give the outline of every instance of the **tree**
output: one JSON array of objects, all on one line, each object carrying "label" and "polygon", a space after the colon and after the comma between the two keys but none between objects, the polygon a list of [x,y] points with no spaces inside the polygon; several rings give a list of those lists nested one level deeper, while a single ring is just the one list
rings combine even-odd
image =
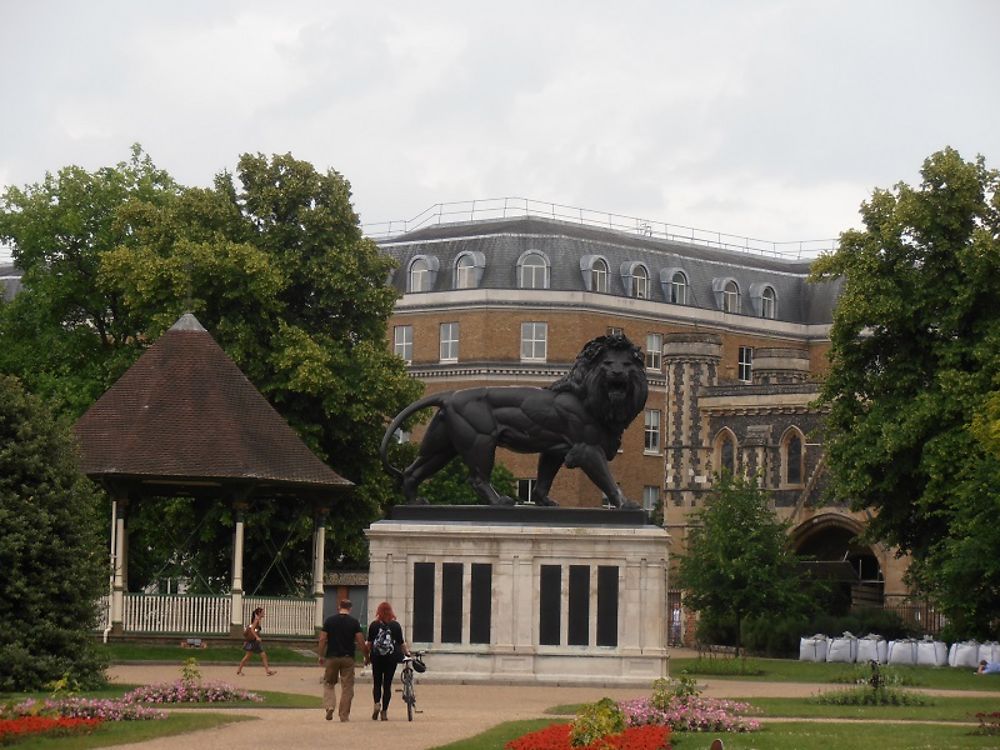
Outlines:
[{"label": "tree", "polygon": [[[460,458],[456,456],[443,469],[422,485],[420,495],[431,504],[440,505],[453,505],[478,504],[480,500],[469,484],[470,476],[468,468]],[[494,488],[502,495],[517,498],[517,483],[513,474],[501,463],[497,462],[493,468],[490,481]]]},{"label": "tree", "polygon": [[788,525],[779,521],[771,510],[768,495],[753,478],[734,478],[724,472],[704,505],[692,515],[686,553],[679,559],[679,577],[686,604],[705,616],[716,619],[731,619],[735,624],[738,650],[742,644],[741,631],[743,622],[749,617],[778,612],[785,614],[807,610],[810,588],[789,545]]},{"label": "tree", "polygon": [[[12,244],[15,261],[23,268],[25,290],[0,315],[0,337],[18,344],[0,355],[0,369],[22,375],[39,393],[56,400],[75,418],[185,311],[191,310],[267,399],[322,459],[358,486],[352,497],[332,510],[327,549],[331,558],[366,559],[364,530],[395,498],[377,455],[385,420],[419,395],[420,383],[407,377],[403,363],[386,348],[386,325],[397,295],[385,282],[393,265],[360,230],[347,181],[332,169],[324,173],[290,156],[243,155],[235,175],[220,173],[211,189],[179,187],[136,148],[131,161],[90,174],[71,167],[37,185],[7,191],[0,212],[0,236]],[[289,519],[267,505],[256,508],[247,528],[246,581],[271,570],[263,592],[288,591],[288,583],[309,576],[309,522],[302,512]],[[162,558],[166,541],[159,532],[160,512],[170,512],[198,552],[179,551],[181,563],[196,566],[203,581],[225,571],[232,526],[227,509],[218,509],[212,522],[200,524],[184,512],[193,503],[173,501],[134,516],[133,562],[137,570],[162,567],[141,560],[150,549]],[[275,539],[280,540],[281,565],[272,566]],[[93,188],[102,199],[90,204],[85,195]],[[38,341],[45,342],[46,352],[35,351]],[[75,209],[64,217],[64,205]]]},{"label": "tree", "polygon": [[1000,363],[1000,174],[987,168],[982,157],[967,163],[954,149],[944,149],[925,160],[917,189],[900,182],[891,190],[878,190],[860,207],[865,229],[843,232],[838,250],[816,261],[813,279],[843,281],[831,332],[830,370],[820,398],[830,409],[827,443],[833,490],[857,509],[873,512],[867,536],[895,546],[912,557],[910,581],[942,607],[961,634],[997,636],[1000,619],[1000,529],[995,522],[1000,508],[1000,457],[988,416],[996,416]]},{"label": "tree", "polygon": [[97,625],[97,601],[107,585],[107,563],[100,555],[106,548],[101,541],[95,491],[75,467],[74,449],[66,429],[58,423],[39,400],[26,394],[16,379],[0,375],[0,623],[0,665],[0,691],[28,691],[41,689],[48,683],[68,675],[82,685],[93,686],[104,682],[104,665],[91,636]]}]

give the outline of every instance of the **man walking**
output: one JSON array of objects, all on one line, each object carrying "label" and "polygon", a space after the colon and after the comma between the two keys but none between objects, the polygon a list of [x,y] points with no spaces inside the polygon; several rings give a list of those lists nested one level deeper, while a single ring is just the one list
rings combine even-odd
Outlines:
[{"label": "man walking", "polygon": [[348,721],[354,692],[354,676],[356,647],[360,647],[367,658],[367,648],[359,621],[350,614],[352,603],[347,598],[339,601],[338,613],[326,619],[319,637],[318,650],[320,665],[324,667],[324,692],[323,699],[326,720],[332,720],[334,711],[337,706],[336,695],[336,686],[339,680],[341,684],[341,695],[339,705],[339,717],[342,722]]}]

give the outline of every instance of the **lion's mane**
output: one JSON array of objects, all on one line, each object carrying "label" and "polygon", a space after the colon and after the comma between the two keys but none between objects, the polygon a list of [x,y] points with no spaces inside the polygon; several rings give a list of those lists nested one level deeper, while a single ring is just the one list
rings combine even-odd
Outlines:
[{"label": "lion's mane", "polygon": [[[587,411],[603,424],[620,432],[633,420],[644,407],[648,394],[648,387],[645,375],[645,364],[641,350],[621,334],[613,334],[592,339],[578,355],[571,370],[564,376],[550,385],[549,389],[557,393],[571,392],[583,403]],[[624,351],[628,354],[631,365],[627,373],[627,386],[624,394],[610,392],[603,381],[602,372],[596,365],[605,355],[608,350]]]}]

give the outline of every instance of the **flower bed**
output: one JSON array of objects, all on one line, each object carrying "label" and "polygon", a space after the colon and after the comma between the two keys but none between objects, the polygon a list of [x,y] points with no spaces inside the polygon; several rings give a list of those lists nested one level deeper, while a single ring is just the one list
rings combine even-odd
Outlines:
[{"label": "flower bed", "polygon": [[30,716],[43,716],[82,719],[97,719],[103,721],[128,721],[161,719],[166,717],[166,712],[123,700],[94,699],[74,697],[61,699],[47,699],[41,703],[31,698],[7,707],[3,710],[3,715],[15,718]]},{"label": "flower bed", "polygon": [[263,697],[258,694],[224,683],[198,682],[180,680],[173,683],[168,683],[143,686],[132,690],[123,697],[124,701],[132,703],[155,704],[184,703],[211,703],[240,701],[263,702]]},{"label": "flower bed", "polygon": [[506,744],[504,750],[669,750],[670,727],[660,725],[650,725],[630,727],[620,734],[608,735],[586,746],[573,746],[570,742],[571,724],[553,724],[546,728],[523,736]]},{"label": "flower bed", "polygon": [[59,735],[83,733],[89,732],[102,723],[100,719],[92,718],[75,718],[29,715],[8,719],[0,719],[0,745],[11,744],[28,736],[37,735]]},{"label": "flower bed", "polygon": [[752,732],[760,729],[760,721],[740,715],[754,710],[748,703],[698,697],[673,697],[666,701],[663,708],[658,708],[648,697],[619,703],[625,715],[627,726],[666,725],[676,731],[707,732]]}]

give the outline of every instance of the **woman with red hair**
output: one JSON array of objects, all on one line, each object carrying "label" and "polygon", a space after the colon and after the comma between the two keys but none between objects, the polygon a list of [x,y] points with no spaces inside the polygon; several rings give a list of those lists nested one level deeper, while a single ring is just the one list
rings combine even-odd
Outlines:
[{"label": "woman with red hair", "polygon": [[373,674],[373,687],[374,707],[371,719],[386,721],[388,708],[392,693],[392,682],[397,665],[404,657],[410,654],[409,649],[404,639],[402,628],[396,619],[392,606],[384,601],[378,605],[375,619],[369,624],[367,639],[368,652]]}]

